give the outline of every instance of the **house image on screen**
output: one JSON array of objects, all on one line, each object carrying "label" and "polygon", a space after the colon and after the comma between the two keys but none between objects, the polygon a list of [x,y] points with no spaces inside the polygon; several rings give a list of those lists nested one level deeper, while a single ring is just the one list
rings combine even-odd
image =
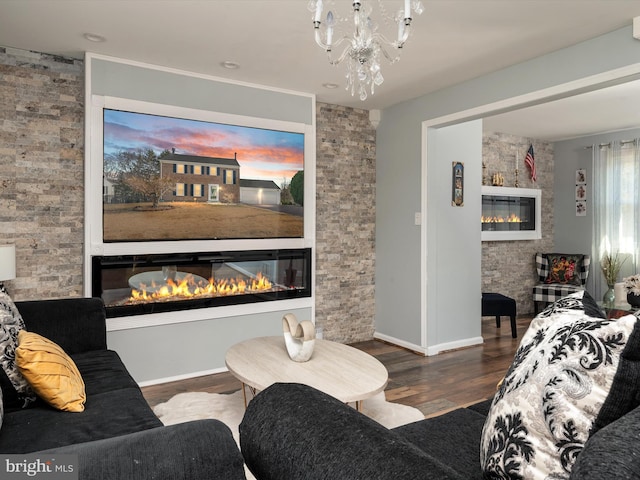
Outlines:
[{"label": "house image on screen", "polygon": [[240,203],[259,205],[279,205],[281,202],[281,190],[273,180],[264,180],[242,179],[240,181]]},{"label": "house image on screen", "polygon": [[111,175],[103,175],[103,203],[112,203],[116,197],[115,192],[115,186],[117,182],[117,178],[115,178]]},{"label": "house image on screen", "polygon": [[161,177],[171,176],[177,180],[173,191],[169,191],[163,195],[163,201],[195,201],[219,203],[238,203],[240,199],[240,190],[239,186],[240,174],[240,168],[236,155],[232,158],[223,158],[186,155],[171,153],[159,159]]},{"label": "house image on screen", "polygon": [[241,203],[258,205],[263,204],[276,205],[280,204],[280,188],[271,180],[240,179],[240,166],[237,160],[237,154],[232,158],[209,157],[171,153],[159,159],[162,177],[171,176],[176,179],[175,188],[163,195],[163,201],[193,201],[215,203]]}]

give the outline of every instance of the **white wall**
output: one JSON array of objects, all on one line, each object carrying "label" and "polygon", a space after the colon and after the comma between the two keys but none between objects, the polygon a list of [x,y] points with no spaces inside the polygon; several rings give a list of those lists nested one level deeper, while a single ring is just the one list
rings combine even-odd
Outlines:
[{"label": "white wall", "polygon": [[[435,243],[433,230],[448,229],[446,217],[438,220],[438,205],[431,203],[423,213],[428,219],[435,215],[437,220],[428,223],[429,232],[424,232],[413,223],[414,212],[421,212],[422,174],[430,178],[432,169],[438,172],[438,165],[429,157],[426,172],[422,172],[422,122],[428,120],[435,124],[480,118],[492,109],[496,112],[554,95],[566,95],[570,90],[582,88],[587,84],[604,84],[622,75],[636,75],[640,65],[640,44],[632,36],[631,25],[613,32],[543,56],[386,109],[382,112],[377,134],[377,159],[378,179],[377,188],[376,261],[378,265],[376,280],[376,328],[384,329],[385,334],[407,342],[414,342],[421,323],[426,323],[426,316],[422,311],[427,288],[422,279],[421,242],[425,242],[429,254],[452,259],[447,268],[462,272],[466,272],[469,258],[456,259],[456,249],[446,243]],[[437,335],[431,337],[429,332],[449,331],[450,311],[461,304],[466,304],[465,315],[472,315],[479,324],[481,306],[475,297],[466,298],[461,291],[457,305],[446,305],[442,302],[427,306],[429,318],[436,319],[436,325],[428,325],[424,348],[433,346],[443,340]],[[454,341],[473,337],[476,331],[465,324],[456,329]],[[438,281],[443,272],[429,269],[429,278]],[[474,223],[468,226],[469,232],[480,225]],[[393,269],[392,278],[384,278]],[[610,74],[618,68],[625,71]],[[427,303],[434,300],[427,295]]]}]

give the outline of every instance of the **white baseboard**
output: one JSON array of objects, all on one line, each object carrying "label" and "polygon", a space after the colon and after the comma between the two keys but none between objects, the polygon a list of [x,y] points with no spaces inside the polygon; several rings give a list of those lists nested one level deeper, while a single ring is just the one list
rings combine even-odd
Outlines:
[{"label": "white baseboard", "polygon": [[477,337],[459,340],[458,341],[439,344],[434,345],[427,348],[427,356],[436,355],[445,351],[451,350],[483,344],[483,339],[480,335],[479,337]]},{"label": "white baseboard", "polygon": [[209,370],[196,372],[180,375],[175,376],[156,379],[138,382],[139,387],[143,387],[182,380],[226,372],[229,370],[225,367]]},{"label": "white baseboard", "polygon": [[423,355],[427,355],[427,351],[422,347],[418,345],[399,339],[376,332],[374,332],[374,338],[395,345],[399,346]]},{"label": "white baseboard", "polygon": [[396,345],[426,356],[433,356],[445,351],[457,349],[476,345],[480,345],[484,342],[482,337],[476,337],[445,343],[435,345],[425,348],[419,345],[376,332],[375,332],[373,337],[382,341]]}]

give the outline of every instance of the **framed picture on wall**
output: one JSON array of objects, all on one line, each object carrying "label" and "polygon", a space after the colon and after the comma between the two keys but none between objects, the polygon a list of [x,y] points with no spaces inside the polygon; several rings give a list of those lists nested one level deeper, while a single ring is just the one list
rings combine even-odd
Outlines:
[{"label": "framed picture on wall", "polygon": [[586,170],[584,169],[577,169],[576,172],[576,176],[575,183],[578,185],[584,185],[587,183],[586,178]]},{"label": "framed picture on wall", "polygon": [[464,202],[464,164],[460,162],[452,162],[452,206],[463,206]]}]

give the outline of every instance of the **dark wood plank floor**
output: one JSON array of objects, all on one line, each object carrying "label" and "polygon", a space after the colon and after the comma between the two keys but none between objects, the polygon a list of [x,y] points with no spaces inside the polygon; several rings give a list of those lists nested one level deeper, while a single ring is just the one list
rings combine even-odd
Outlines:
[{"label": "dark wood plank floor", "polygon": [[[482,345],[446,352],[433,356],[425,357],[395,346],[376,340],[357,343],[352,345],[372,355],[385,365],[389,372],[389,381],[385,392],[387,400],[416,407],[427,416],[436,415],[489,398],[494,394],[497,384],[504,375],[513,358],[521,337],[531,321],[531,317],[518,318],[518,339],[512,339],[508,318],[503,317],[501,329],[496,328],[495,319],[487,317],[482,322],[482,333],[484,341]],[[188,391],[202,391],[214,393],[230,393],[241,389],[240,382],[227,372],[174,382],[144,387],[143,394],[151,406],[166,401],[175,394]]]}]

